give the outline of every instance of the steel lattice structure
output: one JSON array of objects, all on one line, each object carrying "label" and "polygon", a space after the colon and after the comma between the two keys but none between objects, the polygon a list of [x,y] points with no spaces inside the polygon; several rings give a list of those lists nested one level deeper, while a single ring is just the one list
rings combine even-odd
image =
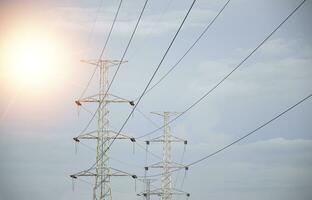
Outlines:
[{"label": "steel lattice structure", "polygon": [[109,80],[108,76],[109,68],[113,66],[117,65],[121,62],[117,60],[90,60],[86,61],[82,61],[90,64],[95,65],[99,68],[100,75],[99,88],[99,93],[95,95],[83,98],[74,102],[79,106],[80,106],[84,103],[94,102],[99,104],[98,113],[97,130],[87,133],[82,134],[77,137],[73,138],[76,142],[80,142],[81,139],[95,139],[97,144],[96,145],[96,162],[94,166],[87,170],[82,171],[69,176],[75,179],[81,176],[91,176],[95,177],[93,191],[93,200],[112,200],[111,179],[112,176],[132,176],[132,178],[136,178],[136,176],[120,170],[113,168],[109,166],[109,145],[111,140],[116,139],[128,139],[135,142],[134,138],[131,138],[124,134],[118,134],[114,131],[109,129],[109,113],[108,104],[113,103],[128,103],[133,106],[134,104],[133,102],[128,100],[109,93],[107,92],[109,85]]},{"label": "steel lattice structure", "polygon": [[188,170],[188,167],[178,163],[172,161],[171,156],[171,143],[176,142],[183,142],[186,146],[187,141],[172,135],[171,132],[170,127],[168,124],[170,120],[170,115],[175,115],[178,113],[172,112],[165,112],[161,113],[151,112],[154,114],[162,116],[164,119],[164,130],[163,135],[150,140],[146,141],[147,146],[152,142],[157,142],[162,143],[163,147],[163,157],[162,161],[145,167],[146,172],[150,168],[159,168],[163,169],[162,177],[161,182],[161,188],[153,190],[147,190],[144,192],[137,195],[143,196],[149,199],[151,195],[155,195],[160,196],[162,200],[172,200],[173,195],[185,195],[189,198],[190,194],[172,187],[171,172],[172,169],[185,168],[183,169]]}]

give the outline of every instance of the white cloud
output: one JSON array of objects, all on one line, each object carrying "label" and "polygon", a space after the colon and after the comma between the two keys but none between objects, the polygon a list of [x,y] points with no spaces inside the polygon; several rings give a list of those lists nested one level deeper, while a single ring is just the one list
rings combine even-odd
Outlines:
[{"label": "white cloud", "polygon": [[[308,57],[304,56],[311,53],[309,45],[302,46],[294,41],[286,41],[282,39],[276,39],[264,46],[262,51],[251,57],[249,61],[245,63],[230,77],[223,84],[236,90],[223,90],[228,95],[234,92],[240,94],[252,93],[257,94],[259,90],[266,91],[271,94],[290,92],[296,93],[298,88],[302,87],[303,90],[310,89],[305,87],[312,83],[310,78],[312,74],[312,68],[310,64],[312,60],[311,56]],[[201,93],[214,84],[231,71],[241,60],[234,59],[230,59],[226,60],[204,61],[196,70],[196,79],[194,79],[189,86],[193,91],[200,91]],[[298,55],[298,46],[305,50]],[[264,59],[260,61],[256,60],[259,56]],[[244,58],[247,54],[241,57]]]},{"label": "white cloud", "polygon": [[[160,13],[144,13],[137,32],[137,37],[144,36],[159,36],[177,29],[186,13],[186,10],[171,10],[170,12]],[[48,14],[55,18],[54,22],[56,26],[89,32],[94,25],[96,17],[97,9],[95,8],[67,7],[61,7],[49,11]],[[114,34],[123,37],[127,36],[131,33],[138,18],[138,13],[128,12],[122,12],[116,22]],[[216,13],[214,10],[200,9],[193,9],[183,29],[191,29],[197,27],[201,27],[209,22],[213,18]],[[101,11],[97,16],[95,34],[102,34],[103,32],[107,32],[107,28],[102,27],[109,27],[113,18],[115,8],[110,6]]]},{"label": "white cloud", "polygon": [[273,56],[277,56],[281,55],[286,56],[284,55],[289,55],[292,51],[290,44],[291,41],[286,42],[285,40],[281,38],[276,38],[278,39],[270,40],[264,44],[262,48],[261,47],[260,52],[266,55]]},{"label": "white cloud", "polygon": [[[295,191],[301,191],[300,199],[306,199],[302,197],[311,197],[311,192],[305,189],[309,187],[312,178],[309,167],[312,161],[310,155],[312,148],[312,141],[299,139],[297,140],[289,140],[282,138],[276,138],[268,140],[255,142],[247,144],[238,144],[223,152],[203,162],[196,167],[192,166],[186,183],[199,181],[202,177],[206,177],[205,181],[206,185],[201,185],[197,188],[188,183],[185,188],[190,188],[193,198],[207,195],[203,191],[210,193],[216,198],[226,199],[235,194],[234,199],[238,198],[247,199],[248,194],[257,193],[261,191],[269,196],[275,196],[275,199],[281,199],[281,196],[285,196],[286,200],[294,198],[291,194]],[[206,150],[202,146],[197,148],[199,152]],[[254,199],[262,199],[264,196],[254,196]]]}]

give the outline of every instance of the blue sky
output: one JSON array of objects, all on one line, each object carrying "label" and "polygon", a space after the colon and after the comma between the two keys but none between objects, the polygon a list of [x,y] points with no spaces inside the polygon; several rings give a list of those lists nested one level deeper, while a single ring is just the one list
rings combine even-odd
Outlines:
[{"label": "blue sky", "polygon": [[[80,59],[97,59],[104,42],[118,1],[104,1],[94,26],[94,22],[100,1],[1,1],[0,5],[2,30],[10,29],[11,19],[18,15],[21,23],[32,23],[62,35],[61,43],[67,48],[68,63],[62,67],[64,74],[54,76],[52,88],[27,88],[21,92],[13,88],[1,77],[0,120],[0,200],[35,199],[91,199],[91,186],[77,180],[74,193],[71,180],[67,175],[92,166],[96,153],[79,144],[77,156],[72,138],[81,132],[91,115],[81,110],[78,118],[74,100],[79,97],[92,72],[92,67],[79,62]],[[312,27],[310,22],[312,10],[312,1],[308,0],[247,62],[216,90],[197,106],[170,126],[174,134],[189,140],[184,162],[189,163],[222,147],[273,117],[311,92],[312,78]],[[183,189],[191,193],[191,199],[287,199],[307,200],[312,198],[311,185],[312,144],[311,125],[312,102],[309,100],[252,136],[222,153],[191,168],[187,175]],[[220,17],[193,50],[161,84],[143,98],[138,108],[161,126],[161,119],[148,113],[152,111],[182,111],[201,96],[234,67],[274,29],[300,2],[295,0],[258,1],[232,0]],[[112,93],[133,100],[141,93],[174,34],[191,0],[150,0],[127,56],[128,63],[122,66],[112,87]],[[221,8],[226,1],[198,0],[185,25],[154,80],[160,78],[179,58]],[[112,59],[120,59],[144,0],[127,1],[123,4],[105,56]],[[146,153],[136,146],[134,155],[132,143],[117,141],[112,150],[112,166],[142,175]],[[112,180],[113,199],[138,199],[135,194],[143,188],[138,182],[136,192],[133,179],[117,178]],[[156,128],[136,111],[123,131],[133,136],[139,136]],[[119,128],[132,108],[127,105],[111,105],[111,127]],[[184,145],[175,145],[173,159],[180,160]],[[86,94],[96,93],[97,83],[95,78]],[[181,187],[183,172],[178,174],[176,186]],[[154,144],[150,149],[160,155],[160,147]],[[149,156],[149,162],[158,161]],[[41,20],[36,24],[32,18]],[[92,147],[93,142],[86,142]],[[90,111],[96,107],[89,106]],[[95,128],[93,123],[90,129]]]}]

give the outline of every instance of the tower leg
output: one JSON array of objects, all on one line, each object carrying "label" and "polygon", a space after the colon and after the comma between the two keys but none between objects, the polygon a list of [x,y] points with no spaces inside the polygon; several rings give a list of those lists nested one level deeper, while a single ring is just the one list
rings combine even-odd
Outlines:
[{"label": "tower leg", "polygon": [[172,199],[171,190],[171,175],[170,171],[171,155],[171,144],[170,139],[171,141],[170,129],[168,125],[170,113],[168,112],[164,112],[164,135],[163,154],[164,174],[162,178],[162,191],[163,193],[162,200],[170,200]]},{"label": "tower leg", "polygon": [[105,100],[107,95],[105,96],[108,85],[108,67],[103,63],[100,67],[100,78],[99,99],[104,100],[101,104],[101,101],[99,102],[100,106],[98,114],[98,127],[97,150],[97,154],[96,158],[98,162],[97,161],[96,169],[95,184],[93,192],[93,200],[112,200],[109,171],[109,152],[108,148],[109,144],[109,123],[108,116],[109,112],[107,106],[107,104]]}]

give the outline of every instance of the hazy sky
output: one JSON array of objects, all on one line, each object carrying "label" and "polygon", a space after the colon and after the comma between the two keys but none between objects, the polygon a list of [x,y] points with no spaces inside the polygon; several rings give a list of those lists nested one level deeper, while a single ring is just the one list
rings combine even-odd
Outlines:
[{"label": "hazy sky", "polygon": [[[99,10],[100,0],[68,0],[64,1],[2,0],[0,4],[0,60],[5,56],[5,45],[11,44],[9,38],[13,35],[26,40],[25,31],[43,33],[61,50],[57,52],[58,63],[48,83],[31,87],[14,83],[11,77],[6,75],[6,66],[1,61],[0,88],[0,200],[46,200],[91,199],[92,186],[79,180],[75,182],[75,190],[72,192],[72,181],[68,175],[90,167],[95,161],[95,152],[79,144],[76,156],[73,138],[82,130],[90,118],[90,114],[75,107],[74,100],[79,97],[92,72],[92,66],[81,63],[80,59],[98,59],[119,1],[104,1]],[[171,125],[172,133],[188,140],[184,162],[189,163],[224,146],[273,117],[312,92],[312,0],[307,0],[305,4],[238,70],[216,90],[193,109]],[[312,101],[308,100],[259,132],[227,150],[191,168],[182,185],[183,172],[173,175],[175,186],[189,192],[193,200],[212,199],[225,200],[230,198],[234,200],[292,199],[307,200],[312,199],[312,133]],[[194,49],[162,83],[143,98],[138,108],[161,126],[161,117],[150,115],[150,111],[182,111],[212,87],[255,48],[301,1],[293,0],[232,0],[219,18]],[[180,23],[191,0],[150,0],[126,57],[127,63],[122,66],[111,89],[111,93],[134,100],[143,90]],[[155,78],[156,82],[180,57],[227,1],[207,0],[198,0],[172,48]],[[140,0],[134,1],[124,0],[104,58],[120,59],[144,1]],[[143,176],[145,161],[145,152],[136,146],[134,154],[131,142],[118,141],[113,145],[111,166]],[[143,188],[138,181],[136,191],[134,181],[130,178],[112,178],[113,199],[142,199],[136,195]],[[136,111],[123,131],[132,136],[140,136],[154,129],[154,125],[148,121]],[[110,121],[113,128],[118,129],[132,109],[129,105],[110,105]],[[173,159],[180,162],[183,145],[175,144],[173,150]],[[97,75],[86,95],[91,95],[97,91]],[[161,148],[155,144],[150,149],[161,156]],[[158,160],[149,155],[148,162],[152,163]],[[158,136],[163,132],[157,132],[150,138]],[[96,124],[92,124],[89,130],[94,130]],[[84,142],[94,148],[93,142]],[[83,178],[92,184],[93,179]],[[87,106],[91,111],[96,106]],[[154,181],[154,185],[159,186],[159,181]]]}]

